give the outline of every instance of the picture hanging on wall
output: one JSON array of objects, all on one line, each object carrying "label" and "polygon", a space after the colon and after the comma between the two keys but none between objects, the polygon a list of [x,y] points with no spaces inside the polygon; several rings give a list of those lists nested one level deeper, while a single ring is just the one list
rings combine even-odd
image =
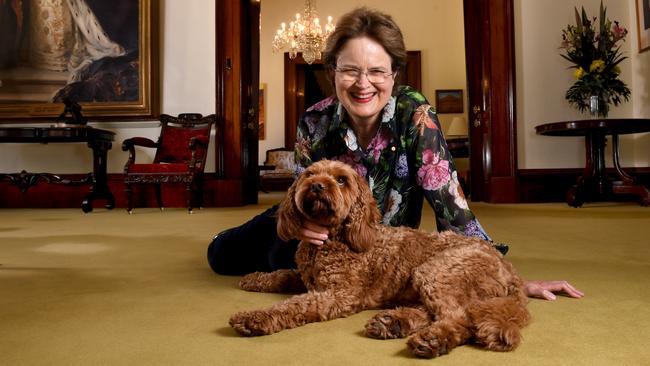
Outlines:
[{"label": "picture hanging on wall", "polygon": [[154,0],[69,0],[65,1],[28,1],[8,2],[16,6],[0,6],[0,122],[15,122],[19,120],[28,120],[50,122],[64,110],[64,100],[76,101],[83,109],[83,114],[91,119],[130,120],[157,118],[159,113],[158,73],[158,34],[159,2]]},{"label": "picture hanging on wall", "polygon": [[463,113],[463,91],[460,89],[448,89],[446,90],[436,90],[435,94],[436,106],[436,113]]},{"label": "picture hanging on wall", "polygon": [[650,49],[650,0],[636,0],[637,25],[638,33],[639,52],[643,52]]}]

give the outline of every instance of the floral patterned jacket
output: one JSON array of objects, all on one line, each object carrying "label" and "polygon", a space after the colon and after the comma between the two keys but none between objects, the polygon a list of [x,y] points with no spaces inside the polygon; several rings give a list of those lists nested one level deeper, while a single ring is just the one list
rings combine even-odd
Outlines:
[{"label": "floral patterned jacket", "polygon": [[438,231],[451,230],[467,235],[490,240],[470,209],[458,182],[457,173],[435,112],[422,94],[409,87],[401,86],[383,110],[380,128],[365,151],[359,146],[353,130],[345,120],[343,108],[334,95],[309,108],[300,120],[295,148],[298,174],[313,162],[323,159],[338,160],[349,164],[368,181],[383,217],[383,223],[392,226],[404,225],[416,228],[420,225],[423,196],[434,209]]}]

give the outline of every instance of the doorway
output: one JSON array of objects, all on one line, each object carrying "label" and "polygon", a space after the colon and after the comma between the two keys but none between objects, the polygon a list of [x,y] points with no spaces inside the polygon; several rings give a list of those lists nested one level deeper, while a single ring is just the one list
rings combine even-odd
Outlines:
[{"label": "doorway", "polygon": [[[467,104],[469,111],[468,122],[470,133],[470,163],[472,200],[483,201],[498,203],[505,202],[517,202],[518,198],[517,182],[516,129],[514,66],[514,27],[513,0],[497,0],[486,2],[479,0],[463,0],[467,86]],[[292,145],[295,138],[295,130],[285,129],[285,145]],[[304,112],[304,99],[303,108],[291,116],[286,112],[284,117],[297,121],[300,113]],[[284,107],[296,111],[297,104],[286,103]],[[296,88],[289,92],[297,93]]]}]

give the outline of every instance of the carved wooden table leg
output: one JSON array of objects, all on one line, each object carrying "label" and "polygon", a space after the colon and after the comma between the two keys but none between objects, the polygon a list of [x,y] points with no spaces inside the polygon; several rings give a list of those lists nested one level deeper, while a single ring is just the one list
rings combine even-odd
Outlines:
[{"label": "carved wooden table leg", "polygon": [[107,200],[105,206],[108,210],[114,208],[114,197],[108,186],[107,179],[107,152],[112,146],[112,142],[100,141],[89,141],[87,146],[93,150],[93,180],[91,190],[84,198],[82,204],[82,211],[86,213],[93,211],[92,202],[93,200],[103,198]]},{"label": "carved wooden table leg", "polygon": [[604,154],[605,146],[605,135],[597,132],[592,132],[585,135],[585,167],[582,174],[574,185],[567,191],[567,204],[573,207],[581,207],[585,202],[594,200],[596,198],[605,194],[609,189],[609,185],[606,179]]},{"label": "carved wooden table leg", "polygon": [[650,205],[650,191],[643,185],[636,183],[635,179],[624,171],[620,166],[619,157],[619,136],[617,134],[612,135],[613,145],[613,162],[615,170],[619,180],[612,182],[612,190],[614,194],[628,194],[637,196],[641,205],[646,206]]}]

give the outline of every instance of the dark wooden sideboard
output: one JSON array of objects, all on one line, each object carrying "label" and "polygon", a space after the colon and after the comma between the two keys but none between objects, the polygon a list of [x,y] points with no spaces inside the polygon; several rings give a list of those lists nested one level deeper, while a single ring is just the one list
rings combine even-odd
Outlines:
[{"label": "dark wooden sideboard", "polygon": [[[111,149],[115,134],[111,131],[85,126],[52,126],[50,127],[0,127],[0,143],[40,143],[44,144],[55,143],[87,143],[93,154],[93,171],[88,176],[87,183],[91,184],[90,192],[85,195],[81,207],[84,212],[89,212],[93,210],[92,202],[96,199],[106,199],[105,208],[113,209],[115,201],[107,183],[107,152]],[[22,191],[26,191],[29,186],[40,180],[57,183],[81,183],[62,180],[56,175],[45,173],[30,173],[23,171],[19,173],[0,174],[0,179],[8,180],[20,186]]]}]

